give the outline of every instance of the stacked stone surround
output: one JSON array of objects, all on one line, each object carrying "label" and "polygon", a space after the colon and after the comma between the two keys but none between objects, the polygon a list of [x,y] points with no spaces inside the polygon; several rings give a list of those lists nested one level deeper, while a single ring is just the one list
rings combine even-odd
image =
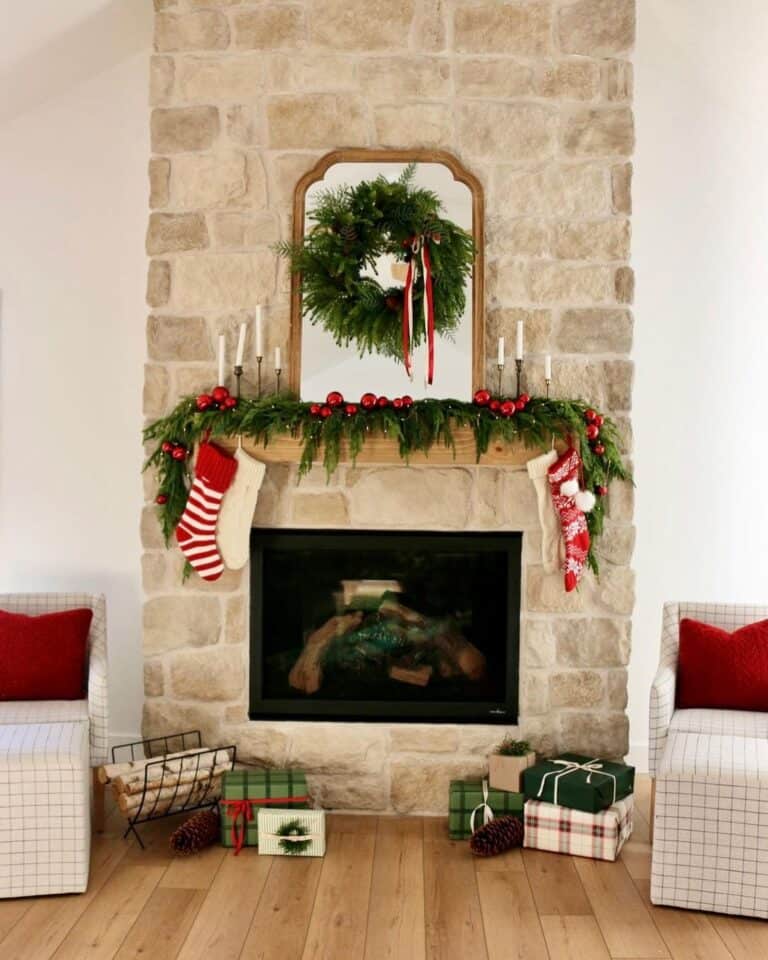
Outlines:
[{"label": "stacked stone surround", "polygon": [[[515,320],[525,318],[528,392],[542,391],[543,353],[553,354],[554,393],[587,398],[619,422],[626,454],[631,452],[631,360],[633,275],[629,264],[631,163],[634,140],[631,104],[635,5],[629,0],[534,0],[530,2],[391,0],[384,17],[363,0],[308,0],[250,3],[233,0],[156,0],[156,52],[152,60],[148,318],[144,413],[150,419],[171,410],[179,396],[213,385],[215,335],[224,330],[233,350],[237,324],[260,302],[267,304],[267,348],[287,347],[289,320],[288,273],[271,248],[276,240],[290,237],[294,182],[326,152],[342,147],[437,147],[452,152],[482,180],[486,196],[487,334],[513,336]],[[633,603],[631,486],[615,486],[609,496],[609,520],[600,547],[602,575],[566,596],[560,575],[543,574],[533,491],[524,468],[408,466],[396,465],[340,468],[329,482],[319,468],[297,485],[296,465],[270,465],[254,521],[257,526],[524,531],[520,682],[520,732],[543,751],[572,748],[617,756],[627,751],[626,680]],[[484,772],[486,753],[506,730],[497,726],[348,723],[250,722],[247,717],[248,574],[228,573],[216,584],[180,580],[181,556],[164,548],[152,503],[156,480],[146,475],[143,545],[145,688],[144,730],[149,735],[200,726],[208,742],[237,743],[242,759],[303,766],[321,803],[334,808],[437,812],[446,808],[448,778]]]}]

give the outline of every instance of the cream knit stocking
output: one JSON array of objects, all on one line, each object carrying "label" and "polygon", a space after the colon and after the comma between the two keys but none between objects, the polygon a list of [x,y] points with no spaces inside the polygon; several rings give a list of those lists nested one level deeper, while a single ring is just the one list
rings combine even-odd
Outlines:
[{"label": "cream knit stocking", "polygon": [[246,563],[249,557],[249,544],[252,519],[265,472],[265,464],[249,456],[242,448],[238,447],[234,454],[238,466],[234,479],[223,500],[217,523],[217,541],[220,553],[226,567],[230,569],[241,569]]},{"label": "cream knit stocking", "polygon": [[542,561],[545,572],[554,573],[559,570],[565,553],[562,537],[562,529],[558,514],[553,504],[548,477],[548,468],[558,460],[558,453],[553,449],[527,462],[528,473],[535,487],[542,538]]}]

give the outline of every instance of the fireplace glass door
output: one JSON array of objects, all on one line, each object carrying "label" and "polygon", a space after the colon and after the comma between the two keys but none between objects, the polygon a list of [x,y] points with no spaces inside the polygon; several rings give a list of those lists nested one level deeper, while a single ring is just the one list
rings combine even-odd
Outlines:
[{"label": "fireplace glass door", "polygon": [[251,545],[251,717],[409,721],[516,722],[517,711],[520,566],[521,534],[344,532],[253,529]]}]

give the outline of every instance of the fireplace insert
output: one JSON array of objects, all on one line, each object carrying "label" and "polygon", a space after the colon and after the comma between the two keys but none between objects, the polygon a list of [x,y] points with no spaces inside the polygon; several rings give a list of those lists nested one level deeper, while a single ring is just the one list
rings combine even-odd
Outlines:
[{"label": "fireplace insert", "polygon": [[250,718],[392,721],[510,723],[517,722],[521,533],[462,533],[253,529],[251,537],[250,662]]}]

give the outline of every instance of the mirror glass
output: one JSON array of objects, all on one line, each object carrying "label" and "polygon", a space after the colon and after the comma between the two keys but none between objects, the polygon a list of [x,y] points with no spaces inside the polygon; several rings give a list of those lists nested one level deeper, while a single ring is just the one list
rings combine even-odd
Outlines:
[{"label": "mirror glass", "polygon": [[[473,358],[473,281],[470,275],[466,283],[466,305],[461,321],[450,337],[437,336],[435,340],[435,368],[432,386],[426,385],[426,344],[421,344],[413,353],[413,379],[409,378],[401,360],[375,353],[360,354],[355,345],[337,346],[331,334],[302,314],[300,395],[305,400],[322,400],[331,390],[340,390],[346,398],[357,399],[366,391],[391,397],[408,394],[417,399],[429,396],[468,399],[472,393]],[[468,185],[454,179],[452,171],[441,162],[419,162],[416,166],[413,183],[437,193],[442,203],[441,215],[471,233],[473,229],[473,195]],[[319,193],[329,189],[371,180],[379,176],[395,182],[403,173],[408,164],[396,162],[340,162],[329,167],[323,179],[313,182],[306,190],[304,230],[306,235],[313,225],[310,215]],[[405,265],[386,255],[378,259],[373,268],[366,268],[365,273],[376,276],[382,286],[405,285]]]}]

